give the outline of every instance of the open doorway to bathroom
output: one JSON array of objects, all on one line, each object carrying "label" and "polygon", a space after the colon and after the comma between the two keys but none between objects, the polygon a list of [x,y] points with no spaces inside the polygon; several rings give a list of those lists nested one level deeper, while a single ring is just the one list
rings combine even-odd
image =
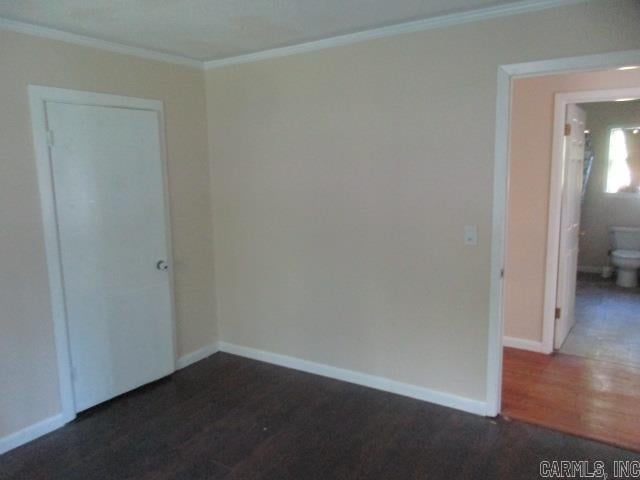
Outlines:
[{"label": "open doorway to bathroom", "polygon": [[560,353],[640,367],[640,289],[638,285],[638,270],[640,266],[640,99],[623,99],[623,101],[589,103],[581,105],[586,113],[587,125],[585,130],[583,179],[581,193],[581,206],[578,262],[575,298],[575,322],[559,346]]},{"label": "open doorway to bathroom", "polygon": [[640,83],[640,66],[631,66],[621,69],[519,78],[512,81],[507,229],[504,292],[504,337],[502,411],[503,417],[533,423],[640,451],[640,306],[640,289],[634,284],[640,264],[640,156]]}]

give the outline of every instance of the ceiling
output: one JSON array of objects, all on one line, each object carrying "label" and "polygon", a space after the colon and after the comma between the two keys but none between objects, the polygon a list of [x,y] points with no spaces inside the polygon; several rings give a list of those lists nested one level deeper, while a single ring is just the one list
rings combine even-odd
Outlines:
[{"label": "ceiling", "polygon": [[0,0],[0,17],[12,20],[51,28],[135,47],[143,47],[154,51],[174,54],[205,61],[231,57],[405,22],[507,4],[530,3],[528,0],[305,0]]}]

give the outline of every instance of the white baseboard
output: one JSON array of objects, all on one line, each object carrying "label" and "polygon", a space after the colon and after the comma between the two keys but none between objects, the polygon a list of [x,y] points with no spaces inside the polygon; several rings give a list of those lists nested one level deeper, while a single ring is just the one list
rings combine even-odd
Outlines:
[{"label": "white baseboard", "polygon": [[404,383],[386,378],[340,368],[297,358],[228,343],[220,341],[219,346],[220,351],[314,374],[340,380],[429,402],[479,415],[486,415],[487,409],[485,402],[438,391],[415,385]]},{"label": "white baseboard", "polygon": [[[430,389],[385,378],[274,353],[236,345],[224,342],[206,346],[178,358],[176,364],[177,369],[182,369],[219,351],[225,352],[277,365],[368,387],[401,395],[480,415],[487,415],[486,403],[476,400]],[[61,427],[69,421],[60,413],[4,437],[0,439],[0,455],[9,451]]]},{"label": "white baseboard", "polygon": [[[4,437],[0,439],[0,454],[4,453],[17,447],[22,445],[65,425],[70,419],[66,419],[62,412]],[[210,344],[195,351],[180,357],[176,360],[176,368],[180,369],[184,368],[217,352],[218,348],[217,344]]]},{"label": "white baseboard", "polygon": [[503,346],[513,348],[548,354],[550,353],[544,347],[542,342],[538,341],[534,341],[525,339],[521,339],[513,337],[503,336]]},{"label": "white baseboard", "polygon": [[593,273],[602,274],[603,268],[604,267],[592,266],[578,266],[577,271],[581,273]]},{"label": "white baseboard", "polygon": [[184,355],[180,357],[176,360],[176,369],[178,370],[186,367],[194,363],[204,359],[219,351],[217,343],[214,343],[203,347],[193,352]]},{"label": "white baseboard", "polygon": [[5,453],[24,444],[53,431],[61,427],[68,422],[62,413],[60,413],[33,424],[23,429],[8,435],[4,437],[0,438],[0,454]]}]

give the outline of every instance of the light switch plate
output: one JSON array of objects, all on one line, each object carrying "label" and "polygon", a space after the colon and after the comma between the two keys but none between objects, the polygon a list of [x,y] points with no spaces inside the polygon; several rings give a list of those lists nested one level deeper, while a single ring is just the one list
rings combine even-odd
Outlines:
[{"label": "light switch plate", "polygon": [[464,227],[464,241],[465,245],[476,246],[478,241],[477,234],[477,226],[473,225],[468,225]]}]

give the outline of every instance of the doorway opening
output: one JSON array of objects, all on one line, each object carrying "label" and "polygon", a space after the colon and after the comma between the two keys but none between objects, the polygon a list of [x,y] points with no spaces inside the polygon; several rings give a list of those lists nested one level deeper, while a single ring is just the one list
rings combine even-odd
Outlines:
[{"label": "doorway opening", "polygon": [[640,404],[640,291],[636,286],[640,257],[640,155],[640,99],[640,69],[628,68],[513,79],[511,105],[508,211],[505,265],[503,390],[501,413],[506,417],[537,424],[640,451],[638,408]]},{"label": "doorway opening", "polygon": [[585,134],[584,175],[581,204],[578,264],[576,278],[574,322],[566,336],[559,338],[558,349],[560,353],[640,367],[640,289],[638,285],[638,269],[640,265],[640,163],[640,100],[628,98],[623,101],[590,103],[582,105],[587,117],[587,130]]}]

